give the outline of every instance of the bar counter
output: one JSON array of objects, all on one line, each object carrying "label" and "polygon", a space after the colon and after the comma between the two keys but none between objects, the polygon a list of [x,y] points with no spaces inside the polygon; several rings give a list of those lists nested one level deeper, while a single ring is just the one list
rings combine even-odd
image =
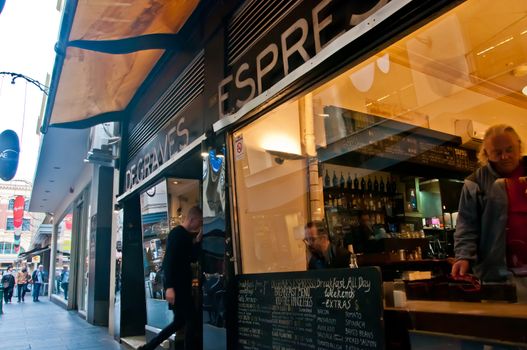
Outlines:
[{"label": "bar counter", "polygon": [[387,349],[410,349],[409,331],[419,331],[432,332],[457,337],[468,337],[488,340],[492,342],[505,342],[527,347],[527,304],[487,302],[478,303],[470,302],[423,301],[409,300],[405,307],[384,307],[387,343]]}]

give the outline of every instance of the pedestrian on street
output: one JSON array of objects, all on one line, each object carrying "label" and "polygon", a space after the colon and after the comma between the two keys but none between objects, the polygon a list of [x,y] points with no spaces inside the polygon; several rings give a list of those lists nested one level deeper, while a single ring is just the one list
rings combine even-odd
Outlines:
[{"label": "pedestrian on street", "polygon": [[45,274],[43,269],[43,265],[39,265],[37,269],[36,268],[32,275],[33,285],[33,302],[39,302],[39,299],[40,289],[43,284],[45,280]]},{"label": "pedestrian on street", "polygon": [[15,278],[13,274],[12,266],[9,266],[6,271],[2,277],[1,282],[3,286],[4,290],[4,302],[7,303],[11,303],[11,301],[15,284]]},{"label": "pedestrian on street", "polygon": [[68,267],[69,266],[65,265],[63,266],[63,270],[60,276],[60,280],[61,286],[64,292],[64,299],[67,300],[68,300],[69,277],[69,272]]},{"label": "pedestrian on street", "polygon": [[156,336],[146,344],[138,348],[141,350],[154,350],[160,344],[171,336],[171,335],[185,326],[185,333],[184,348],[187,350],[192,350],[196,349],[195,332],[197,325],[197,317],[192,296],[192,274],[191,263],[196,261],[199,253],[199,243],[202,237],[202,233],[201,229],[203,222],[201,208],[192,206],[182,224],[171,230],[167,238],[166,251],[163,261],[162,268],[164,272],[166,290],[165,295],[170,308],[174,314],[173,322],[166,327]]},{"label": "pedestrian on street", "polygon": [[25,266],[17,273],[16,279],[18,296],[16,297],[18,298],[17,302],[20,303],[21,301],[24,302],[25,293],[26,293],[27,284],[30,279],[30,277]]}]

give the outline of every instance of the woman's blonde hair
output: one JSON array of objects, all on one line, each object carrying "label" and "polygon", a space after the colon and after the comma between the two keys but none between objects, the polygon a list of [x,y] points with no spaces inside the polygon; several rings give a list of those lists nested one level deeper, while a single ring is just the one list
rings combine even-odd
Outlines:
[{"label": "woman's blonde hair", "polygon": [[512,126],[504,124],[500,124],[489,127],[484,134],[483,144],[480,147],[478,155],[478,160],[481,165],[488,165],[488,157],[487,153],[485,149],[485,141],[491,137],[502,134],[506,132],[511,133],[517,137],[520,143],[520,152],[524,153],[523,152],[522,145],[520,138],[518,134]]}]

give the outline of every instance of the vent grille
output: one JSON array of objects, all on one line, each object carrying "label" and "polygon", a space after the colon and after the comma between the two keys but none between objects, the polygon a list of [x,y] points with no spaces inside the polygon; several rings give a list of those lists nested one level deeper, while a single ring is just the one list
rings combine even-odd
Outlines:
[{"label": "vent grille", "polygon": [[129,148],[128,161],[129,161],[173,118],[181,111],[185,109],[191,102],[203,92],[204,88],[204,54],[203,50],[187,67],[165,92],[148,112],[134,128],[131,132],[128,144]]},{"label": "vent grille", "polygon": [[281,19],[303,1],[301,0],[249,0],[233,17],[228,26],[228,64],[232,65],[266,33],[270,31]]}]

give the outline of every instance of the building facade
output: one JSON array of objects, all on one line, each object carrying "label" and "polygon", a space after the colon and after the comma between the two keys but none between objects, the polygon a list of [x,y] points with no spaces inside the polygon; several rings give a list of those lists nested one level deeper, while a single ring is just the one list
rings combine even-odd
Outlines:
[{"label": "building facade", "polygon": [[[43,218],[42,214],[29,212],[29,203],[32,187],[31,183],[24,181],[13,180],[8,182],[0,183],[0,260],[1,268],[4,269],[8,266],[15,266],[19,255],[20,254],[30,250],[30,244]],[[15,215],[16,211],[20,212]],[[18,216],[17,220],[14,219]]]},{"label": "building facade", "polygon": [[[111,261],[101,259],[105,289],[108,275],[109,293],[86,302],[108,310],[109,325],[117,338],[155,334],[172,319],[164,300],[160,267],[168,231],[182,220],[187,208],[199,203],[204,213],[202,256],[196,270],[195,297],[203,311],[201,335],[204,349],[256,348],[271,338],[277,346],[299,348],[326,344],[313,325],[301,324],[317,336],[297,336],[300,330],[279,326],[264,339],[253,325],[239,310],[239,280],[253,282],[283,273],[304,272],[290,279],[296,281],[313,277],[306,270],[310,256],[303,239],[305,225],[312,221],[321,225],[336,246],[351,246],[360,253],[359,266],[379,266],[386,289],[406,271],[420,270],[448,275],[462,179],[477,168],[476,149],[481,143],[482,130],[501,121],[511,125],[526,139],[524,92],[527,39],[524,4],[513,1],[498,5],[490,1],[268,1],[206,1],[197,3],[168,42],[152,34],[149,46],[139,40],[129,47],[109,49],[102,44],[78,43],[86,51],[116,55],[162,48],[167,49],[119,113],[120,135],[114,202],[107,198],[96,215],[72,216],[90,234],[88,254],[91,268],[91,257],[111,256]],[[437,294],[429,305],[417,302],[409,309],[386,305],[376,321],[383,322],[382,342],[368,344],[375,348],[408,348],[418,338],[426,343],[468,336],[487,346],[498,341],[526,344],[525,336],[505,325],[519,325],[526,320],[506,305],[499,316],[482,302],[472,308],[460,302],[458,311],[441,312],[446,296]],[[107,188],[91,184],[90,197],[79,197],[82,186],[72,186],[76,195],[63,202],[59,222],[68,222],[66,206],[94,201],[91,193],[107,194]],[[335,330],[336,347],[366,342],[368,334],[349,336],[344,326]],[[477,297],[512,301],[507,284]],[[460,313],[474,321],[459,327],[453,326]],[[112,239],[108,240],[108,223],[114,209]],[[395,242],[393,246],[375,246],[372,241]],[[107,223],[94,230],[101,214]],[[441,335],[415,335],[415,331],[435,332]],[[488,336],[482,329],[491,327],[496,333]],[[111,115],[91,113],[95,120]],[[431,297],[415,291],[415,299]]]}]

